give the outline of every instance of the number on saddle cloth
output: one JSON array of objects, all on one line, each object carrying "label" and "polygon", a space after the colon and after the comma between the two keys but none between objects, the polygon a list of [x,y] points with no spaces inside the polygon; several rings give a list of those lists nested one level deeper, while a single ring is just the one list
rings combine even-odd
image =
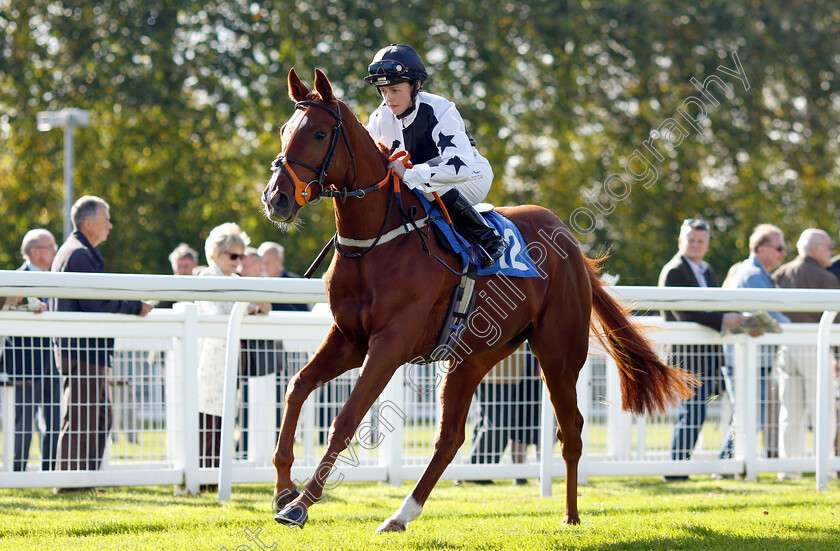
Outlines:
[{"label": "number on saddle cloth", "polygon": [[[501,273],[507,276],[520,277],[538,277],[539,274],[527,249],[527,245],[519,229],[513,221],[494,210],[493,206],[487,203],[481,203],[474,208],[484,217],[486,224],[493,226],[510,245],[500,259],[488,268],[479,268],[478,275],[491,275]],[[446,223],[438,205],[430,203],[420,192],[413,190],[428,214],[438,240],[444,247],[460,256],[462,261],[462,272],[470,264],[477,264],[477,254],[472,243],[462,236],[455,233],[450,225]]]}]

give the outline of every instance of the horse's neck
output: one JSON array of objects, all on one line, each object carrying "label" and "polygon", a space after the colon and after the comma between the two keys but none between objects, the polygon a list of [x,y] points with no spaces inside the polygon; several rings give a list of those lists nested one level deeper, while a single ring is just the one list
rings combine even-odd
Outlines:
[{"label": "horse's neck", "polygon": [[[397,203],[394,198],[393,185],[389,182],[383,188],[369,193],[362,198],[349,198],[343,201],[339,198],[334,199],[337,233],[342,237],[362,240],[375,238],[382,232],[386,232],[394,228],[400,223],[398,214]],[[386,173],[383,173],[374,180],[358,187],[367,187],[386,178]],[[385,222],[386,215],[390,220]]]},{"label": "horse's neck", "polygon": [[[393,192],[393,183],[389,182],[377,191],[370,192],[361,198],[334,199],[337,232],[339,236],[359,240],[376,238],[382,230],[386,232],[396,227],[401,222]],[[354,119],[353,123],[348,122],[347,126],[350,131],[351,146],[356,153],[356,167],[346,172],[344,176],[345,186],[351,185],[356,189],[365,189],[387,178],[387,170],[384,166],[381,154],[360,122]],[[401,185],[404,197],[412,193],[405,186]],[[387,215],[389,220],[382,226]]]}]

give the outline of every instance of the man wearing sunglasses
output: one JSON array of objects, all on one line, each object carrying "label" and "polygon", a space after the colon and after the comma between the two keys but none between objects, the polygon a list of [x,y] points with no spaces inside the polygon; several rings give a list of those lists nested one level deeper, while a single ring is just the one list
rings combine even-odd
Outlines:
[{"label": "man wearing sunglasses", "polygon": [[[776,288],[770,273],[781,265],[786,255],[785,239],[781,229],[771,224],[761,224],[755,227],[749,239],[750,256],[740,263],[723,284],[724,288]],[[760,405],[758,429],[764,432],[764,443],[767,457],[778,457],[778,427],[777,423],[779,406],[777,377],[773,371],[773,363],[776,353],[776,345],[763,345],[759,354],[758,384]],[[768,314],[780,323],[790,323],[789,318],[780,312],[769,310]],[[761,332],[750,332],[751,336],[760,336]]]},{"label": "man wearing sunglasses", "polygon": [[[778,355],[779,390],[781,405],[779,418],[780,458],[803,458],[806,437],[808,429],[807,417],[808,405],[815,403],[816,358],[814,346],[781,346]],[[830,267],[833,248],[831,238],[825,231],[814,228],[804,230],[797,241],[798,257],[782,266],[773,274],[774,283],[781,288],[839,289],[840,283],[826,268]],[[816,312],[792,312],[787,314],[793,323],[819,323],[822,314]],[[779,480],[802,478],[800,472],[779,472]],[[835,434],[836,417],[829,415],[829,434]]]},{"label": "man wearing sunglasses", "polygon": [[383,101],[370,117],[367,128],[373,139],[389,147],[392,153],[405,151],[409,153],[413,168],[406,169],[401,160],[394,161],[389,165],[409,188],[423,192],[428,200],[433,201],[433,192],[438,193],[458,229],[467,233],[483,250],[482,266],[489,267],[504,253],[508,243],[483,218],[473,207],[487,196],[493,179],[493,172],[489,163],[478,151],[454,103],[441,96],[420,91],[428,76],[424,63],[413,48],[400,44],[392,44],[378,51],[369,67],[369,74],[364,80],[376,87]]},{"label": "man wearing sunglasses", "polygon": [[[673,345],[671,357],[673,363],[696,376],[701,384],[691,398],[681,402],[671,444],[671,457],[675,460],[687,460],[691,457],[705,419],[707,403],[711,396],[718,395],[725,390],[722,369],[723,352],[721,345]],[[685,220],[681,226],[678,241],[678,252],[662,269],[659,279],[659,286],[690,287],[718,287],[719,283],[713,269],[704,259],[709,248],[710,228],[706,221],[691,218]],[[719,332],[741,325],[744,321],[743,315],[737,313],[678,311],[663,311],[662,316],[669,321],[689,321],[698,323]],[[733,442],[731,431],[721,451],[721,458],[731,454]],[[688,480],[686,475],[664,477],[665,482]]]}]

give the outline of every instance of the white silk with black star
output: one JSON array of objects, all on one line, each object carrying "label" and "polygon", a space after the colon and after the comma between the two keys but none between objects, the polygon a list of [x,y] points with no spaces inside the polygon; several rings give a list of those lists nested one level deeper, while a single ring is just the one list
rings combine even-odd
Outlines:
[{"label": "white silk with black star", "polygon": [[374,140],[391,146],[393,152],[409,151],[414,167],[405,171],[404,181],[409,187],[426,192],[438,191],[465,182],[474,176],[477,151],[461,116],[454,103],[438,95],[421,92],[417,96],[415,109],[406,117],[399,119],[383,103],[371,115],[367,128]]}]

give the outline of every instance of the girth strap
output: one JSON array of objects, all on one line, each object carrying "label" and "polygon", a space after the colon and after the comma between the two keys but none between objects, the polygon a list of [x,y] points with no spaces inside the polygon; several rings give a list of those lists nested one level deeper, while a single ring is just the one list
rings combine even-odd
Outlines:
[{"label": "girth strap", "polygon": [[381,235],[377,242],[376,238],[361,240],[343,237],[339,235],[336,236],[337,243],[341,246],[358,247],[370,247],[374,245],[381,245],[410,232],[423,227],[429,222],[429,217],[427,216],[415,222],[414,226],[407,223]]}]

